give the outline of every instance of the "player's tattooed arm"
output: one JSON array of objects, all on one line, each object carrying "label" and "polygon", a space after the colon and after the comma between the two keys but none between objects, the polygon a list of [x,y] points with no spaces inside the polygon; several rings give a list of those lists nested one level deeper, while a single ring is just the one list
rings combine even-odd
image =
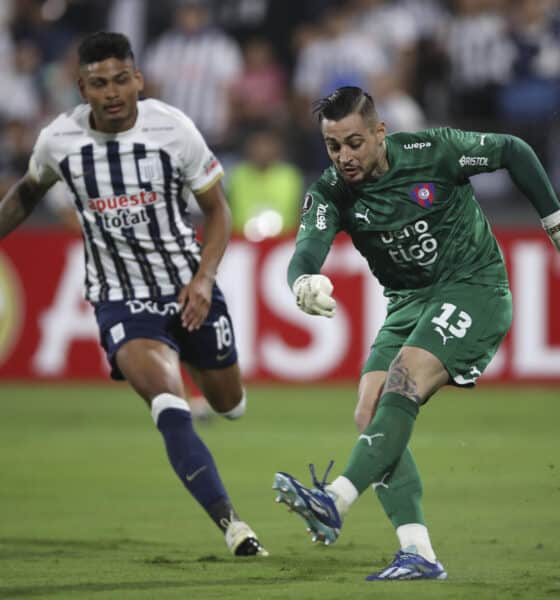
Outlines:
[{"label": "player's tattooed arm", "polygon": [[414,378],[410,375],[409,370],[404,364],[403,358],[400,353],[394,360],[390,367],[384,389],[384,392],[395,392],[410,399],[419,405],[423,402],[418,390],[418,386]]},{"label": "player's tattooed arm", "polygon": [[30,215],[44,195],[49,186],[44,186],[33,179],[27,174],[13,185],[0,202],[0,239],[6,236]]}]

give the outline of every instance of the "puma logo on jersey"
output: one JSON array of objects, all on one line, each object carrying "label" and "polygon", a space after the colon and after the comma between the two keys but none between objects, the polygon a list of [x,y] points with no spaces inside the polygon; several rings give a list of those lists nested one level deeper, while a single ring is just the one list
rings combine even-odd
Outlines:
[{"label": "puma logo on jersey", "polygon": [[365,213],[363,213],[355,212],[354,215],[356,218],[357,219],[361,219],[370,224],[369,215],[368,217],[369,209],[367,207]]},{"label": "puma logo on jersey", "polygon": [[362,439],[366,440],[369,446],[373,446],[373,439],[386,436],[382,433],[378,433],[378,434],[369,435],[361,434],[358,439],[358,440]]},{"label": "puma logo on jersey", "polygon": [[447,336],[443,330],[440,326],[436,326],[435,329],[442,337],[443,341],[443,345],[445,346],[447,341],[451,339],[453,339],[454,336],[450,335],[451,336]]}]

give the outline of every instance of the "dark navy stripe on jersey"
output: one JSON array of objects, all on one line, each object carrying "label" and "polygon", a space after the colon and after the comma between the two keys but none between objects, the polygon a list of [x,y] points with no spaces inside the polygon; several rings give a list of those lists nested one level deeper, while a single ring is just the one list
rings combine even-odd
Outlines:
[{"label": "dark navy stripe on jersey", "polygon": [[[131,281],[124,262],[120,256],[116,244],[110,235],[105,231],[101,217],[94,211],[96,223],[110,256],[114,263],[117,276],[125,299],[130,299],[134,297]],[[81,154],[85,185],[89,198],[94,199],[99,198],[99,192],[97,183],[92,144],[88,144],[81,148]]]},{"label": "dark navy stripe on jersey", "polygon": [[[182,283],[180,278],[178,269],[173,262],[170,254],[167,250],[161,238],[160,227],[157,218],[157,212],[153,205],[146,206],[149,217],[149,222],[148,229],[156,251],[161,255],[169,280],[178,288],[182,287]],[[146,148],[144,144],[134,143],[133,150],[138,181],[141,188],[147,191],[152,191],[152,183],[143,181],[141,175],[139,165],[139,161],[147,156]]]},{"label": "dark navy stripe on jersey", "polygon": [[[121,228],[121,232],[126,239],[134,255],[139,266],[144,280],[149,289],[151,297],[157,297],[161,294],[161,290],[158,285],[145,251],[141,246],[135,235],[133,226]],[[119,146],[119,142],[115,141],[107,141],[107,156],[109,167],[112,187],[115,195],[120,196],[126,194],[126,190],[123,176]]]},{"label": "dark navy stripe on jersey", "polygon": [[193,255],[185,248],[185,241],[184,237],[179,230],[175,222],[173,211],[173,197],[172,193],[173,173],[170,156],[165,151],[161,150],[159,152],[164,174],[164,186],[168,216],[171,231],[176,240],[182,254],[193,274],[196,272],[192,267]]},{"label": "dark navy stripe on jersey", "polygon": [[58,164],[66,183],[74,196],[76,207],[80,214],[85,238],[84,250],[85,254],[86,272],[85,280],[86,294],[88,298],[92,285],[89,276],[87,266],[90,260],[90,251],[92,256],[100,286],[100,300],[105,301],[108,299],[108,286],[104,268],[97,248],[93,241],[93,236],[89,222],[84,217],[84,207],[79,195],[73,183],[69,165],[69,158],[67,157]]},{"label": "dark navy stripe on jersey", "polygon": [[189,265],[193,276],[198,268],[198,262],[191,252],[186,247],[184,237],[179,230],[175,222],[173,213],[172,196],[173,171],[170,156],[164,150],[160,150],[159,152],[163,168],[164,176],[164,184],[166,203],[171,230],[181,250],[183,256]]},{"label": "dark navy stripe on jersey", "polygon": [[107,141],[107,156],[110,173],[112,187],[115,195],[124,195],[126,192],[122,173],[122,169],[119,151],[119,142],[113,141]]}]

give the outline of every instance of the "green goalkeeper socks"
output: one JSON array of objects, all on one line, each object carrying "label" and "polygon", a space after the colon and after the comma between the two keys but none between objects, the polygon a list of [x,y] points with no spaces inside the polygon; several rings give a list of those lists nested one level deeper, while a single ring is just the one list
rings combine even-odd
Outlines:
[{"label": "green goalkeeper socks", "polygon": [[376,414],[372,421],[360,436],[353,450],[343,476],[350,480],[360,494],[372,484],[377,484],[377,489],[386,484],[394,468],[405,451],[413,429],[414,424],[419,408],[415,402],[397,393],[390,392],[382,395]]},{"label": "green goalkeeper socks", "polygon": [[388,480],[385,484],[376,486],[375,491],[383,507],[386,514],[395,528],[411,523],[425,525],[425,521],[422,506],[422,483],[415,462],[410,449],[406,448]]}]

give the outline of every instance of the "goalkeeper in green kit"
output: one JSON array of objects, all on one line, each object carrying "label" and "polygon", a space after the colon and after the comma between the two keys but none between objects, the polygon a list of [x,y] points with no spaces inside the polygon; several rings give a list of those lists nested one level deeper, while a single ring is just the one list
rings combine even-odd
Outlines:
[{"label": "goalkeeper in green kit", "polygon": [[300,309],[312,315],[333,317],[336,307],[331,281],[319,272],[337,232],[346,231],[384,289],[389,301],[387,316],[362,370],[355,418],[360,434],[344,471],[329,484],[318,480],[312,467],[314,488],[307,488],[288,473],[276,473],[273,486],[278,492],[277,501],[286,503],[305,520],[314,540],[332,544],[337,538],[348,509],[368,487],[373,486],[385,511],[396,530],[400,548],[389,567],[368,576],[368,581],[403,579],[445,579],[447,574],[432,548],[423,513],[421,478],[408,445],[419,409],[443,385],[473,386],[496,352],[512,321],[512,303],[503,256],[470,186],[469,176],[504,168],[533,205],[553,243],[560,249],[560,205],[545,171],[530,147],[520,139],[509,135],[469,132],[445,128],[387,135],[370,95],[357,87],[342,87],[316,103],[315,110],[332,164],[311,187],[305,197],[295,252],[288,267],[288,280]]}]

